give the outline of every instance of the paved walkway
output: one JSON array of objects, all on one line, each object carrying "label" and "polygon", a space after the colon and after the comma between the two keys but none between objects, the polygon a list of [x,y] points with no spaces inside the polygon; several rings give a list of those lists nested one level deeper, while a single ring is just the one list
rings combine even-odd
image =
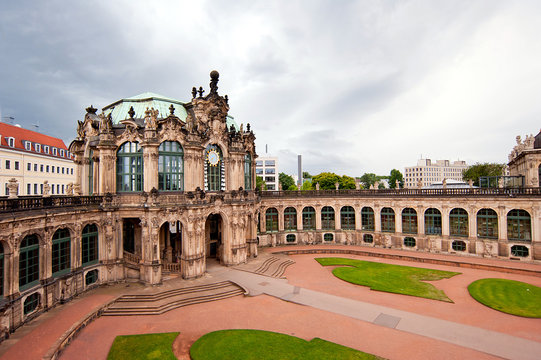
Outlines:
[{"label": "paved walkway", "polygon": [[511,359],[538,360],[541,353],[541,343],[501,333],[404,311],[332,295],[325,293],[306,289],[288,284],[286,280],[272,278],[229,268],[213,268],[208,271],[218,278],[222,277],[238,284],[248,290],[251,296],[265,294],[279,298],[286,301],[308,306],[394,329],[432,338],[469,348],[504,358]]}]

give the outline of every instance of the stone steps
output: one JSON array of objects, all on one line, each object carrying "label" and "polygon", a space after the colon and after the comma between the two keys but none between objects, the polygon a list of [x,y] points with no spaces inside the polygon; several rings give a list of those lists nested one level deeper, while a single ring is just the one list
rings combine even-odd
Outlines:
[{"label": "stone steps", "polygon": [[292,259],[280,258],[274,256],[267,259],[258,267],[254,270],[250,270],[244,269],[243,270],[266,276],[278,278],[282,277],[287,267],[295,263]]},{"label": "stone steps", "polygon": [[128,316],[151,315],[159,315],[171,310],[184,306],[219,300],[244,294],[244,290],[230,281],[224,281],[215,283],[178,289],[170,290],[154,294],[133,294],[121,296],[110,306],[103,312],[102,316]]}]

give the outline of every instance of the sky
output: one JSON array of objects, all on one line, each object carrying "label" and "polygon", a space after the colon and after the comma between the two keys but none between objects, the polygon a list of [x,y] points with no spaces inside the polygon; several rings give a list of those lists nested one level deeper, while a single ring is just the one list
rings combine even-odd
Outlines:
[{"label": "sky", "polygon": [[327,170],[341,175],[358,176],[368,172],[387,176],[393,167],[402,171],[423,158],[505,163],[518,135],[537,134],[541,127],[541,1],[449,0],[351,1],[346,0],[266,1],[127,1],[19,1],[3,2],[0,6],[0,118],[34,130],[62,138],[68,146],[76,135],[76,126],[90,104],[100,109],[117,100],[149,91],[188,102],[193,86],[208,88],[210,70],[220,71],[219,93],[229,96],[230,113],[238,123],[250,123],[256,135],[256,150],[259,156],[278,156],[280,171],[296,175],[298,153],[303,157],[303,169],[314,175]]}]

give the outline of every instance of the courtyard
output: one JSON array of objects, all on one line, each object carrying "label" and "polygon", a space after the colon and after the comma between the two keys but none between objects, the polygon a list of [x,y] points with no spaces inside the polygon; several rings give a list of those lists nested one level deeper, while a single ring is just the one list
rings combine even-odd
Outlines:
[{"label": "courtyard", "polygon": [[[123,294],[132,293],[155,293],[181,286],[194,286],[228,279],[241,286],[249,296],[238,295],[220,300],[180,307],[158,315],[101,316],[84,327],[61,354],[60,359],[105,359],[115,337],[121,335],[169,332],[181,332],[173,344],[173,352],[180,359],[189,359],[189,349],[191,344],[208,332],[225,329],[256,329],[278,332],[308,340],[319,338],[389,359],[494,359],[498,358],[521,359],[535,358],[541,348],[541,319],[519,317],[496,311],[477,302],[469,294],[467,288],[471,282],[485,278],[501,278],[524,282],[541,287],[541,277],[537,266],[531,263],[415,252],[407,253],[411,261],[388,259],[394,255],[404,255],[404,251],[374,248],[369,249],[370,256],[323,254],[281,255],[280,251],[323,249],[327,251],[360,249],[354,246],[320,246],[262,248],[260,256],[248,264],[235,267],[226,267],[210,262],[205,276],[189,281],[172,278],[160,286],[146,287],[136,283],[122,283],[97,288],[82,295],[71,302],[57,307],[20,328],[0,348],[0,356],[4,359],[43,358],[68,329],[87,314]],[[332,274],[333,266],[322,266],[314,259],[329,256],[455,272],[461,273],[450,278],[430,282],[449,297],[452,302],[447,302],[377,291],[340,280]],[[267,276],[257,269],[280,275],[269,265],[275,257],[292,264],[284,268],[282,278]],[[505,271],[477,270],[478,265],[496,267]],[[462,266],[438,265],[445,261],[458,261]],[[532,275],[514,274],[515,270],[522,271],[534,270]]]}]

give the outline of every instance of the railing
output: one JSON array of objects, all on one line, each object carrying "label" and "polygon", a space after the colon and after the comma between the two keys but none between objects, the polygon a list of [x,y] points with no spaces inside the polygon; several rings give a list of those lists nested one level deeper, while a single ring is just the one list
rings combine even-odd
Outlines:
[{"label": "railing", "polygon": [[103,200],[103,196],[66,196],[36,197],[23,197],[13,198],[15,199],[3,198],[0,199],[0,212],[5,212],[20,211],[40,209],[64,207],[73,207],[82,206],[86,207],[94,205],[100,205]]},{"label": "railing", "polygon": [[162,264],[164,272],[165,271],[181,273],[181,264],[179,263],[171,263],[163,261]]},{"label": "railing", "polygon": [[140,256],[136,255],[129,252],[124,251],[123,254],[124,260],[127,262],[138,265],[139,264],[141,259]]},{"label": "railing", "polygon": [[262,191],[260,194],[262,198],[280,198],[287,197],[291,198],[300,197],[395,197],[449,197],[453,196],[472,197],[492,196],[507,197],[541,197],[541,187],[531,187],[529,188],[459,188],[437,189],[372,189],[350,190],[319,190],[297,191]]}]

